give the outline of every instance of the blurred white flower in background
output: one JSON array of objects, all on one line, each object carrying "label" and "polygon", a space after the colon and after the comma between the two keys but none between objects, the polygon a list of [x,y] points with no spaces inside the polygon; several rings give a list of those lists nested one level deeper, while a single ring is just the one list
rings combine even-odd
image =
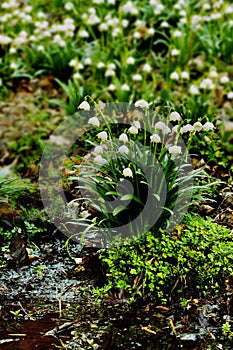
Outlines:
[{"label": "blurred white flower in background", "polygon": [[175,146],[170,146],[168,150],[170,154],[181,154],[182,152],[181,147],[179,146],[173,145]]},{"label": "blurred white flower in background", "polygon": [[170,75],[170,79],[173,80],[174,80],[178,81],[179,79],[179,74],[176,72],[172,72]]},{"label": "blurred white flower in background", "polygon": [[146,108],[149,106],[148,102],[144,101],[146,100],[141,99],[135,102],[135,107]]},{"label": "blurred white flower in background", "polygon": [[129,152],[129,148],[127,146],[123,145],[119,147],[119,152],[122,153],[128,154]]}]

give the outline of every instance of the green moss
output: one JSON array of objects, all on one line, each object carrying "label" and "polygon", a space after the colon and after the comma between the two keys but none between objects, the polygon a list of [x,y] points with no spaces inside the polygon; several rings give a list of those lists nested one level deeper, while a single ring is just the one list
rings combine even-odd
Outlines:
[{"label": "green moss", "polygon": [[101,259],[107,267],[107,284],[99,291],[102,293],[106,292],[109,288],[113,287],[123,288],[129,291],[132,296],[144,296],[152,292],[157,299],[165,302],[174,298],[190,298],[198,296],[210,296],[218,293],[228,275],[233,273],[233,243],[231,230],[214,222],[209,218],[203,218],[196,214],[188,214],[182,224],[178,225],[175,231],[171,233],[161,232],[154,236],[149,232],[139,239],[111,249],[101,251]]}]

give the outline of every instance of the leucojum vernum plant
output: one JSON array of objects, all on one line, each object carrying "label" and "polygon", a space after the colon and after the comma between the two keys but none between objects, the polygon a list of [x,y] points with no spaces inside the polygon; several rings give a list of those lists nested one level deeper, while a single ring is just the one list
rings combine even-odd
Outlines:
[{"label": "leucojum vernum plant", "polygon": [[69,179],[78,182],[77,188],[82,193],[75,201],[78,205],[79,213],[75,219],[70,221],[76,226],[76,239],[83,242],[95,238],[95,245],[99,247],[110,247],[128,238],[135,239],[149,231],[155,234],[160,229],[171,231],[182,219],[189,206],[204,199],[203,194],[211,183],[201,184],[197,179],[203,175],[202,170],[193,170],[189,153],[189,148],[192,137],[195,133],[211,133],[215,127],[212,122],[196,122],[192,125],[185,123],[177,111],[171,110],[165,115],[160,114],[150,109],[148,103],[144,100],[139,100],[134,104],[119,103],[106,105],[94,103],[94,108],[89,105],[87,98],[79,106],[79,114],[86,115],[88,127],[82,137],[85,153],[80,164],[74,166],[78,172]]}]

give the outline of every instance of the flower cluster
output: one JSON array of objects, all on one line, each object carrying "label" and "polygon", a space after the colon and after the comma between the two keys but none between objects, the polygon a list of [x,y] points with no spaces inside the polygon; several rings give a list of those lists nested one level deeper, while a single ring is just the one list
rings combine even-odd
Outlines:
[{"label": "flower cluster", "polygon": [[[231,33],[233,24],[232,17],[233,7],[225,1],[218,1],[210,4],[205,1],[198,2],[188,14],[183,1],[177,0],[173,5],[169,4],[165,6],[159,1],[149,1],[149,6],[140,6],[138,2],[130,1],[123,2],[95,0],[90,4],[85,4],[80,14],[74,2],[65,0],[63,10],[55,7],[53,11],[54,15],[50,15],[51,4],[44,4],[42,0],[36,5],[31,1],[21,4],[20,0],[5,0],[1,5],[2,12],[0,20],[4,31],[0,35],[0,45],[4,47],[6,58],[5,62],[11,70],[4,69],[3,74],[8,74],[7,79],[19,71],[25,74],[30,70],[47,70],[59,79],[70,79],[80,87],[84,87],[86,80],[95,94],[105,90],[107,99],[113,98],[119,101],[125,101],[139,95],[139,88],[146,91],[140,94],[145,98],[137,102],[139,107],[146,108],[145,99],[151,100],[150,91],[156,91],[156,101],[163,100],[162,91],[168,94],[171,101],[194,99],[196,103],[204,104],[202,97],[209,102],[209,110],[222,107],[215,104],[227,100],[232,100],[232,83],[228,63],[232,45]],[[165,42],[161,45],[162,55],[156,55],[155,27]],[[57,63],[58,57],[64,57],[64,61],[59,59],[65,76],[60,75]],[[170,24],[168,14],[178,19],[176,23]],[[221,57],[224,64],[217,63],[214,57]],[[209,34],[210,23],[213,23],[213,34]],[[216,63],[216,67],[206,61],[209,56],[211,61]],[[195,41],[195,45],[190,45],[187,52],[187,44]],[[216,42],[223,43],[217,47]],[[203,48],[200,54],[198,47]]]}]

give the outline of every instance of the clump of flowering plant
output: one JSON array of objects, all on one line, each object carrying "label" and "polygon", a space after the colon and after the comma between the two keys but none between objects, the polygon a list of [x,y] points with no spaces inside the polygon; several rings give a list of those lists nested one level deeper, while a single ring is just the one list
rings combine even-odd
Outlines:
[{"label": "clump of flowering plant", "polygon": [[[196,133],[203,132],[211,132],[214,128],[213,123],[207,122],[203,125],[198,121],[193,125],[184,123],[179,113],[175,110],[163,117],[149,109],[147,101],[139,100],[133,105],[124,105],[124,119],[119,104],[106,105],[104,109],[94,108],[95,116],[89,117],[88,124],[94,126],[92,130],[87,132],[85,142],[91,147],[78,166],[78,175],[72,177],[71,180],[77,180],[81,196],[78,201],[85,201],[95,214],[90,215],[83,219],[81,227],[85,227],[85,232],[91,231],[103,237],[101,245],[113,245],[116,239],[135,238],[144,234],[150,230],[155,234],[160,229],[171,230],[179,223],[190,204],[203,200],[203,191],[206,186],[194,185],[195,179],[201,175],[201,171],[192,169],[189,148],[192,136]],[[87,110],[87,104],[82,102],[78,108]],[[186,137],[186,145],[183,139],[183,133]]]}]

